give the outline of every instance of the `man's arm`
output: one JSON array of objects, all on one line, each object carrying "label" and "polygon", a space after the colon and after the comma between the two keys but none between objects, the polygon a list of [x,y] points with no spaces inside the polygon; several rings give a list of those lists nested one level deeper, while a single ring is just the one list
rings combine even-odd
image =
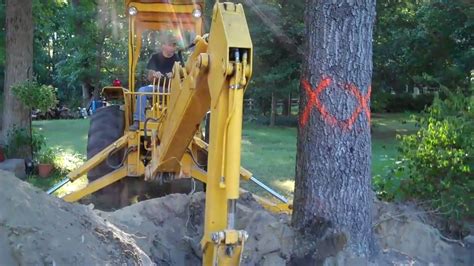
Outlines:
[{"label": "man's arm", "polygon": [[148,70],[148,73],[147,78],[150,83],[151,83],[155,80],[153,79],[158,79],[162,77],[162,73],[158,71],[150,70]]},{"label": "man's arm", "polygon": [[157,67],[157,54],[153,54],[150,58],[147,64],[146,68],[148,69],[147,80],[151,83],[153,83],[154,79],[158,79],[161,78],[163,74],[161,72],[153,70],[155,69],[159,69]]}]

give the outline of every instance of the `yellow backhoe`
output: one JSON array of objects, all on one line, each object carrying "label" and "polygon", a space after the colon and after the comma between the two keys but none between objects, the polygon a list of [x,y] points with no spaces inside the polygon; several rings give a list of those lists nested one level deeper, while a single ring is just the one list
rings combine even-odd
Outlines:
[{"label": "yellow backhoe", "polygon": [[[240,179],[252,181],[276,197],[279,203],[253,195],[263,206],[272,211],[290,212],[291,207],[286,199],[259,181],[248,171],[241,167],[241,143],[244,94],[252,74],[253,48],[242,4],[216,2],[213,10],[209,35],[203,33],[204,0],[125,0],[129,21],[129,72],[128,89],[118,86],[105,87],[102,91],[102,96],[115,104],[100,108],[91,119],[88,143],[88,159],[84,165],[73,171],[63,180],[48,191],[50,195],[67,183],[87,174],[89,181],[88,186],[62,197],[65,201],[74,202],[94,193],[116,198],[122,206],[130,203],[131,187],[126,184],[139,182],[152,190],[184,180],[191,184],[202,182],[206,194],[204,234],[201,241],[203,256],[203,265],[239,265],[247,236],[247,232],[235,229],[236,202],[241,192]],[[185,65],[175,62],[170,80],[154,80],[154,91],[150,93],[136,92],[137,68],[141,52],[143,35],[150,31],[160,32],[173,31],[183,39],[194,39],[183,48],[188,55]],[[145,121],[139,123],[139,130],[129,130],[138,97],[145,94],[149,98]],[[202,127],[203,121],[207,121],[207,126]],[[164,89],[158,89],[160,83]]]}]

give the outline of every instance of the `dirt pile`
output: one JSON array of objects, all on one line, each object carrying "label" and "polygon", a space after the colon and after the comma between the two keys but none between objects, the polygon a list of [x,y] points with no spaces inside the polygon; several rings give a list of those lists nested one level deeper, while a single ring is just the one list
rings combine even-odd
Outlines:
[{"label": "dirt pile", "polygon": [[[50,196],[26,183],[21,181],[8,172],[0,171],[0,261],[0,265],[112,265],[123,264],[132,265],[136,264],[147,265],[201,265],[201,255],[199,244],[203,230],[202,226],[204,218],[204,193],[197,193],[192,195],[176,194],[161,198],[141,202],[114,212],[102,212],[85,205],[67,203],[57,198]],[[277,217],[267,212],[248,195],[242,199],[238,210],[240,218],[237,222],[238,229],[245,229],[252,235],[246,245],[243,260],[247,265],[284,265],[286,259],[290,256],[294,235],[288,224],[288,216]]]},{"label": "dirt pile", "polygon": [[433,217],[427,212],[417,207],[413,204],[397,204],[375,201],[374,225],[374,229],[380,245],[383,251],[391,250],[395,250],[412,258],[416,258],[418,262],[427,264],[432,263],[439,265],[474,265],[474,245],[468,242],[469,236],[462,240],[451,239],[442,235],[439,230],[429,225],[432,221]]},{"label": "dirt pile", "polygon": [[98,265],[151,264],[151,260],[136,244],[134,239],[107,221],[96,215],[94,211],[86,206],[67,203],[58,198],[52,197],[26,183],[21,181],[8,172],[0,171],[0,265]]},{"label": "dirt pile", "polygon": [[[144,201],[111,213],[99,213],[100,216],[105,218],[121,229],[128,232],[135,239],[137,244],[158,265],[201,265],[201,254],[199,244],[203,232],[204,210],[204,193],[197,193],[192,195],[175,194],[162,198]],[[280,216],[270,214],[254,201],[250,195],[244,195],[238,205],[238,217],[236,223],[237,229],[245,229],[250,236],[245,245],[243,259],[244,265],[285,265],[285,261],[289,259],[292,251],[295,234],[289,225],[288,216]]]},{"label": "dirt pile", "polygon": [[[146,201],[112,212],[102,212],[80,204],[71,204],[47,195],[9,174],[0,170],[0,265],[117,265],[201,265],[201,254],[199,244],[203,230],[202,226],[204,218],[204,193],[196,193],[192,195],[176,194],[161,198]],[[304,261],[317,261],[324,265],[399,265],[406,264],[427,265],[432,262],[436,265],[473,265],[472,255],[474,250],[469,245],[462,247],[457,244],[444,241],[436,230],[391,204],[377,203],[374,215],[376,223],[374,227],[382,250],[377,258],[370,262],[351,257],[343,251],[338,253],[331,249],[330,242],[321,241],[315,244],[307,241],[289,226],[289,216],[270,214],[254,201],[251,195],[246,194],[239,200],[236,227],[247,231],[250,236],[245,245],[243,257],[243,265],[306,265]]]}]

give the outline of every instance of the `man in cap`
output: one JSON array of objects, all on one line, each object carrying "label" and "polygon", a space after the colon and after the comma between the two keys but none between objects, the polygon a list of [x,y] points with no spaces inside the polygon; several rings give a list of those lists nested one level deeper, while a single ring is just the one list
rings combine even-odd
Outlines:
[{"label": "man in cap", "polygon": [[[161,41],[161,50],[157,53],[153,54],[149,60],[146,68],[148,69],[147,80],[152,83],[156,80],[160,80],[160,84],[157,84],[159,92],[163,92],[163,86],[168,83],[171,78],[173,66],[175,62],[181,62],[180,57],[176,54],[177,46],[177,40],[172,34],[166,34]],[[129,129],[135,131],[139,129],[139,122],[145,122],[146,95],[138,95],[136,102],[136,109],[133,116],[133,123]],[[150,85],[139,88],[138,92],[153,92],[153,85]]]}]

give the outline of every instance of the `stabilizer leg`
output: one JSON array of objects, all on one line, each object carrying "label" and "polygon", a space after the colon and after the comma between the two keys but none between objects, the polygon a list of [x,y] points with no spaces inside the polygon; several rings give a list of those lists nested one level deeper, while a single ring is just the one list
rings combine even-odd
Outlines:
[{"label": "stabilizer leg", "polygon": [[64,200],[68,202],[74,202],[103,188],[122,179],[127,176],[127,168],[124,166],[94,181],[90,183],[85,187],[77,191],[71,193],[63,197]]}]

